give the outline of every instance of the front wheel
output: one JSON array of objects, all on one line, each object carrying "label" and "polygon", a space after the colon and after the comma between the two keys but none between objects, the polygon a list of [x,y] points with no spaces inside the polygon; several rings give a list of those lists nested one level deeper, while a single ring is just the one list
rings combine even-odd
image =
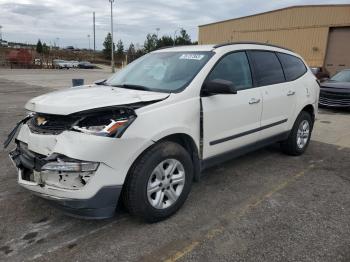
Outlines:
[{"label": "front wheel", "polygon": [[281,144],[282,151],[286,154],[296,156],[300,155],[304,153],[310,141],[313,125],[311,114],[305,111],[302,111],[299,115],[295,122],[287,140],[283,141]]},{"label": "front wheel", "polygon": [[162,142],[155,145],[139,158],[131,170],[127,178],[123,194],[123,200],[125,205],[131,214],[140,217],[148,222],[155,222],[163,220],[175,213],[184,203],[190,191],[193,178],[193,169],[191,157],[187,151],[179,144],[171,142]]}]

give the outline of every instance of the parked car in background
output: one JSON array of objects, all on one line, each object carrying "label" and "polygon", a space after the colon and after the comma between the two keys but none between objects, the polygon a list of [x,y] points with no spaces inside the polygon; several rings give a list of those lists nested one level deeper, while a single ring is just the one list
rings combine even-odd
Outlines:
[{"label": "parked car in background", "polygon": [[53,62],[53,66],[54,68],[63,69],[67,69],[72,68],[72,64],[68,61],[58,59],[54,59]]},{"label": "parked car in background", "polygon": [[320,82],[326,81],[330,77],[328,73],[324,71],[325,70],[321,67],[312,67],[310,68],[312,72]]},{"label": "parked car in background", "polygon": [[76,216],[95,218],[106,218],[114,215],[120,196],[130,213],[150,222],[163,220],[175,213],[184,203],[190,192],[193,180],[199,180],[201,171],[214,165],[273,143],[279,142],[284,153],[295,156],[303,154],[308,147],[318,107],[319,87],[316,79],[300,56],[286,49],[262,44],[241,44],[187,46],[158,50],[138,59],[107,80],[92,85],[57,91],[34,98],[26,104],[26,109],[32,113],[18,123],[5,143],[5,148],[20,129],[16,139],[16,147],[10,155],[18,170],[18,183],[23,187],[44,198],[51,200],[66,211]]},{"label": "parked car in background", "polygon": [[321,84],[320,96],[319,103],[321,106],[332,107],[343,107],[350,108],[350,69],[346,69],[339,72],[331,78]]},{"label": "parked car in background", "polygon": [[40,58],[35,58],[34,60],[34,64],[37,65],[42,65],[42,62]]},{"label": "parked car in background", "polygon": [[79,64],[79,62],[74,60],[70,60],[72,61],[69,61],[72,66],[72,68],[78,68]]},{"label": "parked car in background", "polygon": [[87,61],[83,61],[79,63],[78,67],[84,69],[92,69],[96,67],[91,63]]}]

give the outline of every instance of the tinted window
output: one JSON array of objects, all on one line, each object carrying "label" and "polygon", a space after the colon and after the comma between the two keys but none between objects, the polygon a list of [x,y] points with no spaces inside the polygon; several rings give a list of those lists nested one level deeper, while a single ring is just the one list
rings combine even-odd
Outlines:
[{"label": "tinted window", "polygon": [[302,60],[294,56],[286,54],[278,53],[278,56],[282,64],[286,78],[287,81],[291,81],[296,79],[300,77],[306,72],[306,68]]},{"label": "tinted window", "polygon": [[209,80],[220,79],[231,81],[238,90],[252,87],[251,73],[248,60],[245,52],[237,52],[224,56],[209,75],[207,79]]},{"label": "tinted window", "polygon": [[254,62],[255,67],[255,71],[257,79],[256,79],[259,86],[270,85],[280,83],[285,81],[284,74],[282,69],[281,64],[278,59],[274,52],[262,51],[251,51],[252,58]]}]

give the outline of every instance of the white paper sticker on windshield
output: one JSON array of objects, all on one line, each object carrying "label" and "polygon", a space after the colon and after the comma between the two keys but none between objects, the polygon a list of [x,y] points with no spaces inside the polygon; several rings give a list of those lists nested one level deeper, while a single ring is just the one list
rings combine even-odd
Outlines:
[{"label": "white paper sticker on windshield", "polygon": [[182,55],[181,55],[179,59],[192,60],[200,60],[204,58],[205,56],[206,55],[192,54],[184,54]]}]

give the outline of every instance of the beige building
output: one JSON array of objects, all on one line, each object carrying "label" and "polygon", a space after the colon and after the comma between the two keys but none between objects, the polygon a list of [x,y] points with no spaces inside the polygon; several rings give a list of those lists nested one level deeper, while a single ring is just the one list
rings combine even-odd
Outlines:
[{"label": "beige building", "polygon": [[345,5],[327,5],[295,6],[271,11],[250,16],[243,17],[199,26],[199,44],[216,44],[229,42],[246,41],[253,41],[274,44],[288,48],[300,54],[307,62],[311,67],[324,67],[332,74],[344,68],[350,68],[350,4]]}]

